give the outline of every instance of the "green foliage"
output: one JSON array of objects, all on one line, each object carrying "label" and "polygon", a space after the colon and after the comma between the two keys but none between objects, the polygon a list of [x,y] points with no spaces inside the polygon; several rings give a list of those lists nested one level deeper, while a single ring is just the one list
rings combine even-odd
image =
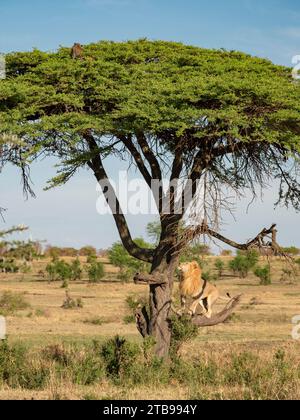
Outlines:
[{"label": "green foliage", "polygon": [[270,285],[271,283],[271,274],[270,267],[269,265],[265,265],[264,267],[257,266],[254,271],[255,276],[259,278],[260,280],[260,284],[263,285]]},{"label": "green foliage", "polygon": [[95,254],[92,254],[88,255],[86,260],[87,264],[93,264],[97,262],[97,255]]},{"label": "green foliage", "polygon": [[[164,389],[166,385],[189,389],[191,399],[226,399],[277,400],[296,399],[298,394],[299,376],[299,370],[295,364],[295,359],[284,350],[279,347],[272,356],[266,359],[259,351],[247,352],[227,351],[223,355],[210,353],[205,351],[199,355],[195,354],[187,360],[177,355],[167,362],[157,359],[154,354],[155,342],[152,337],[146,338],[141,344],[131,343],[120,337],[115,337],[102,344],[95,342],[83,345],[73,344],[67,345],[57,344],[48,346],[39,351],[30,352],[23,346],[19,344],[9,344],[7,340],[0,342],[0,386],[5,387],[34,390],[42,390],[51,380],[84,386],[89,386],[103,382],[108,386],[112,384],[119,386],[118,392],[125,391],[130,387],[149,386]],[[190,335],[186,333],[185,328],[180,327],[176,329],[181,340]]]},{"label": "green foliage", "polygon": [[225,263],[219,258],[215,261],[215,267],[218,273],[218,277],[221,278],[223,275],[225,267]]},{"label": "green foliage", "polygon": [[4,291],[6,292],[3,292],[0,298],[0,314],[3,315],[11,315],[18,311],[23,310],[30,308],[30,305],[25,298],[23,294],[15,292],[8,291]]},{"label": "green foliage", "polygon": [[147,226],[147,233],[148,237],[152,240],[153,243],[157,245],[159,242],[160,237],[161,233],[161,226],[160,222],[155,221],[150,223]]},{"label": "green foliage", "polygon": [[0,343],[0,384],[15,388],[21,388],[33,390],[36,389],[42,389],[46,384],[50,376],[49,367],[42,365],[35,365],[30,361],[28,361],[28,353],[25,347],[18,345],[10,346],[6,340],[2,340]]},{"label": "green foliage", "polygon": [[0,272],[7,273],[15,273],[19,272],[20,268],[16,263],[14,259],[10,258],[0,258]]},{"label": "green foliage", "polygon": [[148,313],[149,313],[149,304],[147,299],[148,298],[135,295],[128,295],[126,299],[126,304],[128,312],[129,313],[125,315],[123,319],[124,323],[127,324],[135,323],[135,313],[138,308],[145,307]]},{"label": "green foliage", "polygon": [[8,243],[7,251],[3,254],[9,258],[13,258],[17,260],[22,260],[27,262],[31,262],[35,259],[41,258],[42,254],[42,250],[41,246],[39,242],[27,241],[29,242],[19,241],[14,241],[10,243]]},{"label": "green foliage", "polygon": [[[80,148],[84,131],[90,128],[98,139],[104,136],[108,139],[119,134],[130,135],[141,132],[159,140],[161,152],[173,154],[181,139],[186,139],[184,163],[190,162],[190,152],[194,152],[205,139],[213,139],[212,148],[221,139],[237,139],[242,147],[234,151],[237,161],[226,166],[219,155],[210,169],[220,181],[229,184],[230,179],[238,189],[249,185],[255,173],[250,170],[260,161],[259,171],[269,176],[269,168],[284,181],[293,174],[280,172],[287,156],[296,158],[299,153],[299,85],[292,80],[291,69],[274,65],[270,61],[234,51],[212,50],[189,46],[173,42],[140,40],[117,43],[106,41],[84,45],[84,60],[71,60],[69,48],[62,48],[53,54],[37,51],[6,54],[7,78],[0,83],[0,134],[21,136],[25,132],[27,137],[22,139],[27,145],[25,158],[34,159],[43,153],[56,153],[62,160],[62,166],[50,185],[65,184],[79,168],[86,165],[90,158],[85,148]],[[283,189],[279,192],[281,200],[291,202],[296,206],[299,197],[296,189]],[[109,141],[101,140],[99,146],[106,154],[117,149]],[[62,153],[58,146],[63,139],[68,147]],[[267,153],[266,144],[272,145],[276,153]],[[245,171],[244,158],[248,159]],[[274,165],[276,158],[279,166]]]},{"label": "green foliage", "polygon": [[82,276],[82,270],[80,261],[77,257],[71,264],[72,278],[72,280],[77,281],[75,280],[80,280]]},{"label": "green foliage", "polygon": [[101,262],[94,262],[90,264],[90,265],[87,269],[89,281],[92,283],[96,283],[101,281],[105,275],[104,266]]},{"label": "green foliage", "polygon": [[82,270],[80,262],[78,258],[70,264],[62,260],[54,259],[54,261],[46,266],[46,271],[48,274],[50,281],[57,281],[59,280],[63,282],[63,287],[68,287],[68,281],[75,280],[79,280],[82,274]]},{"label": "green foliage", "polygon": [[[149,264],[143,262],[136,259],[129,255],[129,254],[121,243],[117,242],[111,247],[108,253],[110,263],[120,268],[120,272],[119,277],[124,282],[128,281],[132,278],[135,273],[140,272],[148,272],[150,268]],[[152,246],[146,242],[141,238],[137,238],[134,242],[142,248],[151,248]]]},{"label": "green foliage", "polygon": [[172,332],[171,343],[170,355],[173,359],[177,357],[180,349],[183,344],[192,339],[196,337],[198,333],[198,329],[191,321],[190,317],[186,316],[180,317],[182,318],[174,317],[172,318],[171,323]]},{"label": "green foliage", "polygon": [[300,253],[300,249],[294,246],[289,246],[291,247],[287,247],[281,248],[284,253],[290,256],[294,257],[299,255]]},{"label": "green foliage", "polygon": [[107,374],[112,377],[118,379],[123,377],[132,366],[132,362],[137,356],[139,352],[139,348],[137,344],[130,343],[123,338],[118,336],[110,340],[102,346],[101,353],[105,363],[106,367]]},{"label": "green foliage", "polygon": [[203,271],[202,274],[202,279],[208,282],[212,282],[218,280],[218,276],[213,274],[210,270],[206,271]]},{"label": "green foliage", "polygon": [[229,267],[234,273],[239,275],[242,278],[246,278],[248,275],[250,270],[254,268],[257,263],[259,259],[259,255],[256,250],[251,250],[244,253],[239,252],[235,258],[233,260],[229,262]]},{"label": "green foliage", "polygon": [[45,359],[55,362],[57,375],[61,377],[70,379],[72,383],[79,385],[91,385],[99,381],[104,378],[105,374],[104,364],[95,348],[88,346],[84,346],[83,348],[79,348],[75,345],[70,346],[68,347],[60,345],[52,345],[43,349],[43,355]]}]

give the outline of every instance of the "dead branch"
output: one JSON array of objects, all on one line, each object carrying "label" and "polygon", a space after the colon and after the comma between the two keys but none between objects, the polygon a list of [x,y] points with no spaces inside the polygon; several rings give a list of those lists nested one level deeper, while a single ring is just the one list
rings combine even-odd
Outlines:
[{"label": "dead branch", "polygon": [[213,326],[218,324],[223,323],[228,319],[233,312],[234,310],[240,302],[242,295],[243,294],[241,294],[231,299],[223,310],[209,319],[202,315],[197,316],[192,319],[192,323],[197,326],[200,327],[206,327]]},{"label": "dead branch", "polygon": [[[184,247],[188,243],[194,240],[198,236],[203,235],[207,235],[213,237],[230,246],[239,250],[246,251],[250,249],[255,247],[259,248],[261,243],[262,239],[263,238],[273,233],[276,227],[276,224],[274,224],[268,229],[265,228],[257,235],[251,240],[243,244],[240,244],[232,240],[225,237],[219,233],[211,229],[204,223],[203,224],[186,230],[180,243],[180,248]],[[281,248],[276,244],[277,251]]]}]

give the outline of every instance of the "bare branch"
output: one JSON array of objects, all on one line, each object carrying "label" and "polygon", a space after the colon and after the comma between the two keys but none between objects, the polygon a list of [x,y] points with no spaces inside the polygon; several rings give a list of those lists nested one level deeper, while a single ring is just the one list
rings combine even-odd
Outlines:
[{"label": "bare branch", "polygon": [[180,248],[181,248],[193,240],[200,235],[208,235],[215,238],[228,245],[232,247],[237,249],[246,251],[256,246],[259,247],[261,239],[273,233],[274,229],[276,228],[276,224],[274,224],[268,229],[265,228],[257,235],[251,240],[243,244],[240,244],[232,240],[225,237],[219,233],[207,227],[205,223],[201,225],[193,228],[187,229],[184,233],[183,238],[180,242]]},{"label": "bare branch", "polygon": [[[126,219],[123,213],[118,199],[105,171],[96,141],[90,132],[85,132],[83,135],[90,149],[92,156],[91,161],[87,163],[93,171],[95,176],[101,187],[104,195],[107,196],[108,190],[116,206],[116,207],[112,212],[123,244],[128,253],[134,257],[142,261],[151,263],[153,260],[153,250],[139,247],[132,239]],[[108,204],[110,204],[110,200],[108,200]]]},{"label": "bare branch", "polygon": [[151,188],[151,184],[152,178],[146,166],[145,165],[141,155],[135,146],[132,140],[131,136],[121,136],[119,137],[129,152],[133,157],[138,168],[149,188]]},{"label": "bare branch", "polygon": [[150,165],[152,177],[153,179],[162,180],[162,174],[160,166],[158,161],[155,155],[151,149],[144,134],[139,132],[136,136],[138,143],[142,150],[144,156]]}]

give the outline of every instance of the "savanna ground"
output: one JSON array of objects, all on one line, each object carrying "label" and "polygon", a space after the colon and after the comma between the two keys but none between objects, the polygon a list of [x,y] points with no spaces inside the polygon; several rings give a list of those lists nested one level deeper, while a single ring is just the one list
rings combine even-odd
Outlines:
[{"label": "savanna ground", "polygon": [[[292,339],[292,317],[300,314],[300,279],[281,281],[282,271],[286,263],[276,257],[271,260],[272,272],[272,286],[259,286],[259,280],[251,273],[245,280],[232,276],[227,268],[217,284],[221,291],[232,295],[243,294],[242,301],[229,321],[214,327],[200,329],[198,335],[181,347],[180,358],[176,358],[171,366],[161,366],[158,361],[152,360],[146,350],[140,350],[145,360],[138,361],[140,356],[134,353],[144,347],[134,323],[127,323],[126,318],[130,314],[125,299],[130,295],[147,296],[147,287],[121,283],[116,280],[117,270],[105,261],[106,277],[100,284],[89,284],[84,280],[71,282],[69,289],[72,297],[82,299],[83,308],[63,309],[62,305],[65,298],[65,291],[59,282],[49,283],[38,274],[49,261],[41,260],[34,262],[32,273],[26,274],[0,274],[0,295],[6,291],[21,293],[30,306],[7,316],[7,348],[2,347],[2,357],[11,357],[11,363],[1,377],[7,377],[0,386],[0,399],[300,399],[300,342]],[[118,334],[134,345],[134,350],[129,349],[124,357],[124,367],[109,365],[109,346],[106,346],[106,365],[98,359],[101,346]],[[26,349],[26,362],[18,362],[19,343]],[[31,373],[25,370],[31,365],[35,380],[24,380]],[[214,267],[215,257],[207,257],[208,267]],[[134,367],[128,358],[131,353],[136,360]],[[25,372],[23,381],[18,379],[19,370]],[[225,304],[221,302],[214,310],[220,309]],[[231,257],[221,257],[227,263]],[[177,295],[178,284],[176,284],[175,299]]]}]

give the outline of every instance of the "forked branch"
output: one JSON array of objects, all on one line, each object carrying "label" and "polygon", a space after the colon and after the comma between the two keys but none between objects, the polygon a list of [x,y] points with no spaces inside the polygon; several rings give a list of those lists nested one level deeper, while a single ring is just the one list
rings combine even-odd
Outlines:
[{"label": "forked branch", "polygon": [[[227,238],[219,233],[211,229],[205,224],[203,224],[186,230],[180,243],[181,250],[187,244],[192,241],[197,237],[201,235],[207,235],[213,237],[230,246],[237,249],[242,251],[246,251],[252,248],[256,247],[260,247],[263,239],[274,232],[277,224],[273,224],[269,229],[264,228],[261,232],[252,239],[245,243],[240,244],[232,240]],[[280,249],[279,245],[275,243],[271,245],[276,247],[278,252]]]}]

